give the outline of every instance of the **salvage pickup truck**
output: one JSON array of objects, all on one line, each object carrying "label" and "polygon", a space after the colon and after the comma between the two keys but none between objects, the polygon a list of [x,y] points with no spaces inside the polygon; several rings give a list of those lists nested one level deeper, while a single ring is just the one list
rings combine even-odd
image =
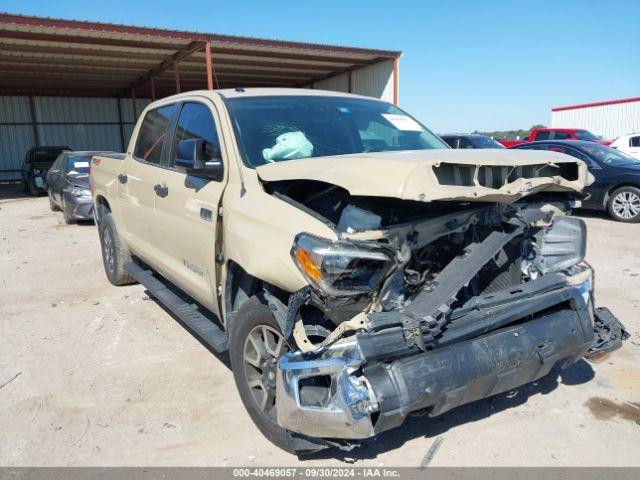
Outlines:
[{"label": "salvage pickup truck", "polygon": [[261,432],[277,446],[298,454],[332,446],[348,448],[360,440],[400,425],[412,411],[436,416],[455,407],[521,386],[585,357],[595,359],[617,349],[628,334],[609,310],[594,307],[593,271],[585,261],[586,233],[583,220],[565,215],[579,203],[580,190],[592,179],[583,161],[554,152],[499,150],[452,150],[411,116],[390,103],[354,95],[301,89],[232,89],[183,93],[151,103],[141,114],[125,154],[93,157],[90,177],[106,275],[115,286],[139,282],[215,352],[229,351],[234,378],[244,406]]}]

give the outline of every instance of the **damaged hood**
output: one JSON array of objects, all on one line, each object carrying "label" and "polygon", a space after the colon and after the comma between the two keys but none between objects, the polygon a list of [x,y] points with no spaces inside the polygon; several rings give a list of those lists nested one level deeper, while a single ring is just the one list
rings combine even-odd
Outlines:
[{"label": "damaged hood", "polygon": [[370,196],[387,197],[426,202],[440,200],[488,201],[502,203],[510,203],[524,196],[542,191],[567,192],[578,192],[591,183],[592,179],[584,162],[561,153],[545,151],[488,149],[470,150],[435,150],[402,151],[319,157],[268,164],[256,168],[258,176],[265,182],[292,180],[314,180],[336,185],[346,189],[352,196]]}]

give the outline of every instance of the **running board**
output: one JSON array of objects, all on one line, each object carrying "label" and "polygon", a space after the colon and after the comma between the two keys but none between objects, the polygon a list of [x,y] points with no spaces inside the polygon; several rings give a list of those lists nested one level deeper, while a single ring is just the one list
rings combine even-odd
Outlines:
[{"label": "running board", "polygon": [[196,307],[184,300],[178,295],[172,291],[160,280],[153,275],[152,271],[144,269],[132,261],[129,261],[124,264],[125,269],[131,275],[148,290],[150,294],[166,307],[174,314],[200,339],[212,348],[215,352],[222,353],[228,350],[228,335],[222,330],[210,319],[201,313]]}]

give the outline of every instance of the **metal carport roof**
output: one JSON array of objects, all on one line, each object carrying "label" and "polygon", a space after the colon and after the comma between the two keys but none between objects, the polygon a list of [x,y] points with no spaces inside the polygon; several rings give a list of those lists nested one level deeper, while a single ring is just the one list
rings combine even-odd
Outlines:
[{"label": "metal carport roof", "polygon": [[[401,52],[224,35],[39,17],[0,13],[0,94],[9,95],[108,96],[130,96],[154,98],[192,89],[261,86],[304,87],[312,83],[383,61],[393,60],[395,73]],[[397,80],[393,96],[397,100]]]}]

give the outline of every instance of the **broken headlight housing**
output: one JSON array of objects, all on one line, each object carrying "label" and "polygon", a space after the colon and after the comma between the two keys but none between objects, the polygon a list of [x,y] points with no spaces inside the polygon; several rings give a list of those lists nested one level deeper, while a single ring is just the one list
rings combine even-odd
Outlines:
[{"label": "broken headlight housing", "polygon": [[543,229],[533,236],[531,245],[532,249],[532,254],[529,262],[543,275],[549,273],[563,270],[578,264],[584,260],[586,253],[586,226],[583,220],[575,217],[561,216],[555,218],[553,225],[549,228]]},{"label": "broken headlight housing", "polygon": [[327,294],[335,296],[365,294],[373,292],[395,266],[393,252],[372,242],[332,241],[304,233],[297,235],[291,250],[291,256],[305,278],[318,289]]},{"label": "broken headlight housing", "polygon": [[68,188],[69,193],[75,197],[90,197],[92,192],[88,189],[83,187],[73,186]]}]

